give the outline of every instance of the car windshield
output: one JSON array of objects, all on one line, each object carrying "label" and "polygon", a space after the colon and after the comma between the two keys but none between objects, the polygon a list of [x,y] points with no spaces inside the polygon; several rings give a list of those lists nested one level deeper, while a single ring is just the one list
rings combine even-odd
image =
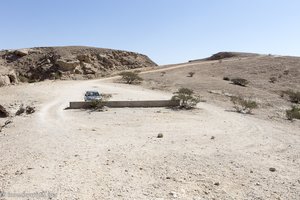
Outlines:
[{"label": "car windshield", "polygon": [[97,92],[86,92],[86,96],[99,96],[101,95]]}]

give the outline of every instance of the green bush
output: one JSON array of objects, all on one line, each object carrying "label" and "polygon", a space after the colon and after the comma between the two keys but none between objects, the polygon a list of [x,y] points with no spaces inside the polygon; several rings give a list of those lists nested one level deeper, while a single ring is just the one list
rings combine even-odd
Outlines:
[{"label": "green bush", "polygon": [[234,85],[238,85],[241,86],[246,87],[247,84],[248,86],[249,82],[249,81],[245,79],[241,78],[233,78],[235,79],[231,79],[231,81]]},{"label": "green bush", "polygon": [[258,105],[255,101],[244,99],[243,97],[237,96],[233,96],[232,98],[231,96],[231,101],[234,105],[234,108],[237,112],[247,114],[251,114],[253,109],[257,108],[258,106]]},{"label": "green bush", "polygon": [[121,72],[119,75],[121,76],[123,81],[124,81],[128,84],[139,83],[143,80],[138,74],[139,73],[133,72]]},{"label": "green bush", "polygon": [[292,106],[291,109],[287,110],[286,111],[286,115],[287,119],[291,120],[296,119],[300,119],[300,107]]},{"label": "green bush", "polygon": [[179,100],[180,102],[180,108],[185,109],[189,109],[193,108],[200,102],[200,98],[195,96],[193,90],[191,90],[187,88],[180,88],[178,91],[173,93],[175,95],[170,99],[173,100]]}]

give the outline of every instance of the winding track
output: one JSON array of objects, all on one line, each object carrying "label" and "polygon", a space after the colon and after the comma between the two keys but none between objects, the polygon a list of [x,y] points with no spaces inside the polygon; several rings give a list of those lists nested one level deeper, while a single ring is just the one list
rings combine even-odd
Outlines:
[{"label": "winding track", "polygon": [[[31,118],[25,120],[27,124],[17,125],[7,132],[8,137],[1,137],[1,150],[5,156],[0,164],[1,174],[1,190],[12,193],[49,191],[55,194],[57,199],[145,199],[170,198],[170,192],[175,191],[181,199],[191,199],[206,196],[208,200],[213,197],[220,199],[239,199],[264,197],[266,199],[280,196],[287,199],[295,199],[300,196],[299,185],[293,186],[297,181],[299,161],[294,162],[288,156],[295,158],[299,152],[299,135],[296,130],[287,130],[285,126],[230,112],[216,106],[205,103],[198,104],[200,109],[192,112],[176,112],[166,109],[114,109],[101,113],[90,113],[83,111],[64,110],[70,100],[80,100],[84,91],[96,87],[102,92],[113,93],[115,99],[169,99],[172,94],[144,89],[136,86],[128,86],[105,82],[113,78],[101,80],[77,81],[69,81],[54,83],[53,90],[49,91],[49,99],[41,104],[41,109]],[[267,171],[269,166],[276,166],[283,176],[274,176]],[[163,132],[165,136],[162,140],[155,139],[158,132]],[[222,185],[216,188],[213,184],[217,179]],[[249,170],[254,170],[255,174],[248,175]],[[262,187],[255,186],[255,182],[260,182]],[[211,140],[210,136],[215,136],[216,140]],[[282,186],[282,181],[288,184]],[[241,186],[248,184],[248,188]],[[44,84],[44,89],[49,88]],[[180,66],[185,67],[190,64]]]}]

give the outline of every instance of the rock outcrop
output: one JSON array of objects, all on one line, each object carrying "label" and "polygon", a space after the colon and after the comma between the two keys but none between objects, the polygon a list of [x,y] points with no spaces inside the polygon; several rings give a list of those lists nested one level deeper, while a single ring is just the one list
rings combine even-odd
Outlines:
[{"label": "rock outcrop", "polygon": [[42,48],[37,48],[14,50],[8,50],[0,51],[0,86],[3,86],[17,83],[19,80],[23,82],[42,81],[46,79],[85,79],[94,78],[107,75],[117,71],[141,68],[157,66],[154,62],[144,55],[132,52],[99,48],[87,47],[40,47]]}]

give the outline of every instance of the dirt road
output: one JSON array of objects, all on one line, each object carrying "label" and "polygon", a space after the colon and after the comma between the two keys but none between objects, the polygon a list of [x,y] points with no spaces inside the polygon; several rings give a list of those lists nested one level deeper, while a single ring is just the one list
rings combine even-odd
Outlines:
[{"label": "dirt road", "polygon": [[[297,199],[300,195],[300,174],[299,170],[300,140],[299,130],[292,125],[275,123],[258,119],[252,116],[241,115],[207,103],[199,103],[199,109],[191,111],[175,111],[164,108],[134,108],[111,109],[105,112],[94,112],[75,110],[64,110],[70,100],[81,100],[85,90],[93,89],[112,94],[114,100],[169,99],[172,94],[145,89],[137,86],[130,86],[106,82],[102,80],[84,81],[45,82],[36,84],[15,86],[11,88],[0,88],[1,101],[7,102],[12,99],[17,102],[36,101],[39,110],[31,116],[22,116],[14,118],[12,126],[8,127],[0,137],[1,160],[0,165],[0,198],[5,199],[185,199]],[[164,138],[157,138],[157,133],[163,133]],[[276,168],[273,173],[269,168]]]}]

